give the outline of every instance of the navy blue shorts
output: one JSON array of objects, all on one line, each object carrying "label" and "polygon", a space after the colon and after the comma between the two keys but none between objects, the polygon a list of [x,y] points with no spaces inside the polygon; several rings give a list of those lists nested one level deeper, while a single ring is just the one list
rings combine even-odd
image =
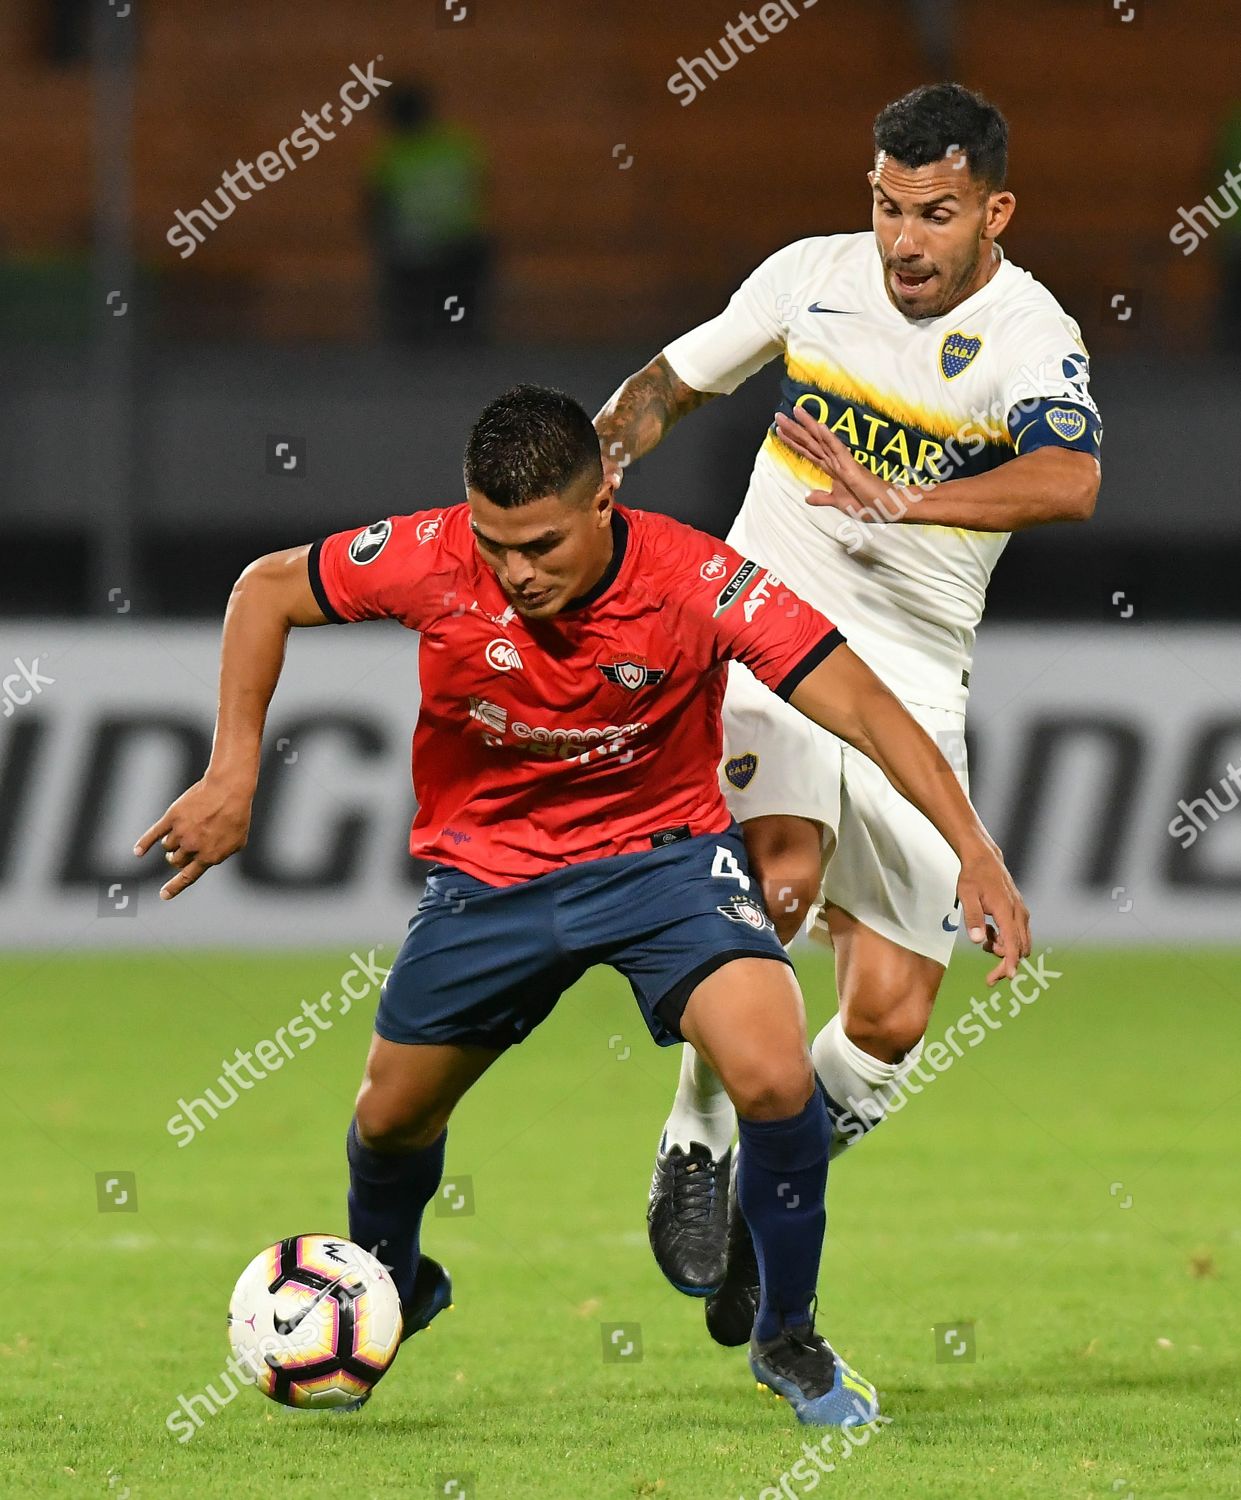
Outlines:
[{"label": "navy blue shorts", "polygon": [[681,1040],[680,1020],[691,992],[714,970],[734,958],[755,956],[789,962],[766,912],[757,881],[749,874],[740,827],[736,824],[723,833],[686,838],[659,848],[581,863],[512,886],[492,887],[447,865],[435,865],[394,966],[383,987],[375,1027],[379,1035],[396,1043],[473,1045],[500,1050],[521,1041],[550,1014],[560,996],[594,965],[609,964],[628,979],[654,1041],[664,1046]]}]

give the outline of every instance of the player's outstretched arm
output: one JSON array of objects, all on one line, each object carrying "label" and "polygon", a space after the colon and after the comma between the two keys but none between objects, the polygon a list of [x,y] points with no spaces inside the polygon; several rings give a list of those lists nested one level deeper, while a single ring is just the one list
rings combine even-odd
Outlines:
[{"label": "player's outstretched arm", "polygon": [[595,418],[606,469],[622,471],[625,465],[640,458],[653,449],[680,418],[710,401],[714,394],[696,390],[681,380],[662,353],[646,366],[629,377],[616,391]]},{"label": "player's outstretched arm", "polygon": [[809,505],[834,507],[862,523],[940,525],[983,531],[1010,532],[1058,521],[1082,521],[1092,516],[1100,486],[1101,466],[1092,453],[1053,446],[1040,447],[981,474],[948,479],[931,487],[888,484],[860,462],[835,433],[812,417],[804,408],[798,408],[792,418],[778,411],[774,421],[780,437],[793,450],[833,478],[832,491],[814,490],[806,497]]},{"label": "player's outstretched arm", "polygon": [[309,545],[267,555],[250,564],[235,583],[226,611],[222,641],[217,720],[210,763],[202,778],[181,795],[139,839],[133,852],[141,858],[159,840],[175,873],[160,890],[161,899],[172,899],[207,871],[245,846],[259,769],[262,735],[267,711],[281,672],[289,628],[328,623],[311,590],[307,564]]},{"label": "player's outstretched arm", "polygon": [[[1031,952],[1029,914],[996,846],[988,834],[939,748],[887,687],[846,645],[840,645],[806,675],[788,699],[798,710],[873,759],[899,793],[926,815],[953,848],[962,864],[958,890],[965,927],[971,939],[1003,959],[987,976],[988,984],[1015,974],[1020,960]],[[992,918],[998,931],[994,938],[987,931],[986,917]]]}]

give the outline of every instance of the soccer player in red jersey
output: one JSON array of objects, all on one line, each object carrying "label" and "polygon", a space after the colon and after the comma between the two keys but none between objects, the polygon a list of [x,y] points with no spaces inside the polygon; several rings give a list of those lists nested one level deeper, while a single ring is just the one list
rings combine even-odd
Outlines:
[{"label": "soccer player in red jersey", "polygon": [[452,1297],[447,1271],[420,1249],[421,1217],[440,1184],[450,1112],[502,1051],[524,1039],[589,967],[605,962],[626,975],[655,1042],[691,1041],[723,1079],[741,1120],[737,1197],[754,1239],[762,1286],[749,1357],[756,1378],[789,1400],[802,1422],[849,1426],[878,1416],[877,1395],[814,1330],[813,1305],[823,1238],[830,1121],[809,1057],[801,996],[717,783],[726,664],[735,659],[813,720],[866,752],[958,851],[964,921],[1000,958],[992,977],[1013,973],[1030,948],[1027,913],[997,850],[935,745],[821,614],[732,548],[669,518],[616,506],[590,417],[567,395],[521,386],[486,407],[467,441],[465,504],[385,520],[257,560],[238,580],[225,619],[216,738],[208,771],[138,841],[139,855],[159,842],[174,873],[160,894],[171,899],[245,843],[264,727],[290,627],[391,617],[418,632],[422,697],[413,742],[413,853],[434,861],[422,900],[384,989],[348,1140],[350,1237],[384,1252],[402,1296],[407,1335],[425,1327]]}]

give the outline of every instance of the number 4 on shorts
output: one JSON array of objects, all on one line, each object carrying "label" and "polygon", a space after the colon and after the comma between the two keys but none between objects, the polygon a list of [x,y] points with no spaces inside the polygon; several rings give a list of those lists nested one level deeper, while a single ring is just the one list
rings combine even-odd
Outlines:
[{"label": "number 4 on shorts", "polygon": [[724,846],[716,846],[711,872],[712,878],[732,879],[738,882],[742,890],[746,891],[750,890],[750,878],[741,868],[732,852]]}]

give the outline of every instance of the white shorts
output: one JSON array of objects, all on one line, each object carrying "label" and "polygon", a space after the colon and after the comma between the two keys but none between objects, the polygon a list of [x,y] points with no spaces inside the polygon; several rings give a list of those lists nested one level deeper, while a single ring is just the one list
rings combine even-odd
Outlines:
[{"label": "white shorts", "polygon": [[[719,775],[730,810],[739,821],[766,815],[795,815],[824,824],[828,857],[820,897],[901,946],[947,965],[960,919],[955,896],[960,867],[955,853],[931,823],[893,788],[874,761],[803,716],[756,680],[746,667],[732,662],[723,708],[724,756]],[[909,712],[935,740],[968,792],[963,713],[908,703]],[[820,909],[811,922],[814,936],[831,941]]]}]

